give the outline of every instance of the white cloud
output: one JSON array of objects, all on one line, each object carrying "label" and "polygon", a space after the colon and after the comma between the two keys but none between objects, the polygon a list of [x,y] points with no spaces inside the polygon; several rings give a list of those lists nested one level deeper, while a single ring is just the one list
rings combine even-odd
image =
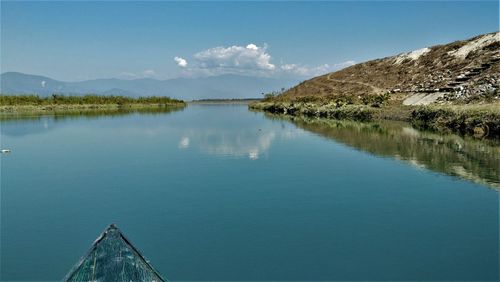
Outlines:
[{"label": "white cloud", "polygon": [[275,65],[271,63],[271,55],[267,53],[267,45],[260,47],[254,44],[248,44],[246,47],[242,46],[218,47],[211,48],[194,54],[194,57],[197,63],[198,67],[209,69],[232,69],[249,70],[270,71],[275,69]]},{"label": "white cloud", "polygon": [[129,72],[123,72],[118,75],[121,78],[129,79],[134,78],[138,77],[137,76],[136,74]]},{"label": "white cloud", "polygon": [[187,61],[181,57],[175,57],[174,59],[179,66],[183,68],[182,75],[189,77],[200,77],[227,74],[234,74],[269,77],[274,76],[311,77],[320,75],[337,70],[355,64],[354,60],[332,65],[326,64],[313,67],[305,65],[290,63],[292,64],[282,64],[276,65],[272,63],[272,56],[268,52],[266,43],[262,46],[251,43],[245,46],[241,46],[235,45],[227,47],[222,46],[210,48],[193,54],[194,62],[191,67],[187,67]]},{"label": "white cloud", "polygon": [[281,65],[281,69],[285,71],[292,71],[298,67],[296,64],[283,64],[285,65]]},{"label": "white cloud", "polygon": [[250,44],[246,46],[247,49],[254,50],[258,50],[258,47],[254,44]]},{"label": "white cloud", "polygon": [[156,76],[156,72],[153,70],[144,70],[142,73],[144,77],[152,77]]},{"label": "white cloud", "polygon": [[356,64],[354,61],[347,61],[345,62],[332,65],[325,64],[314,67],[310,67],[302,65],[296,64],[284,64],[280,66],[281,71],[285,73],[301,76],[308,77],[322,75],[334,71]]},{"label": "white cloud", "polygon": [[174,59],[178,66],[183,68],[187,67],[188,63],[187,62],[184,58],[180,57],[176,57],[178,56],[174,57]]},{"label": "white cloud", "polygon": [[144,70],[141,72],[137,73],[127,72],[123,72],[118,75],[118,78],[130,80],[130,79],[149,78],[156,78],[158,77],[157,73],[153,70],[151,69],[147,69],[149,70]]},{"label": "white cloud", "polygon": [[356,64],[356,61],[352,60],[350,60],[340,63],[334,65],[334,67],[338,68],[339,69],[345,68]]}]

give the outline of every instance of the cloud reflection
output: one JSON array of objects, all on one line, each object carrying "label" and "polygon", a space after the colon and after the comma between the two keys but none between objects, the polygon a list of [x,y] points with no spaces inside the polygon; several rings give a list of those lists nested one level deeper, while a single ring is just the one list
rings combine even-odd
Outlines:
[{"label": "cloud reflection", "polygon": [[239,128],[217,127],[199,128],[195,130],[192,129],[183,133],[179,141],[179,148],[183,149],[189,146],[199,149],[202,152],[207,154],[238,158],[247,158],[251,160],[256,160],[267,154],[273,144],[278,138],[285,139],[293,139],[303,132],[301,130],[281,130],[274,127],[270,128]]},{"label": "cloud reflection", "polygon": [[182,137],[179,143],[179,146],[177,146],[181,149],[187,149],[189,146],[190,142],[190,138],[188,137]]}]

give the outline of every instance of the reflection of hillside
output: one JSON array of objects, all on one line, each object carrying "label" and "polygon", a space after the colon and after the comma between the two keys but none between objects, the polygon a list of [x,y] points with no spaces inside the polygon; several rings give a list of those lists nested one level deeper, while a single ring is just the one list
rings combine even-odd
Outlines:
[{"label": "reflection of hillside", "polygon": [[58,111],[48,112],[45,114],[0,114],[0,118],[1,134],[15,136],[19,136],[44,132],[52,129],[56,127],[58,122],[74,119],[79,119],[83,118],[88,119],[97,119],[103,117],[107,118],[112,117],[116,117],[133,114],[150,115],[161,115],[184,109],[181,107],[158,107],[156,108],[120,109],[102,109],[94,110],[72,111]]},{"label": "reflection of hillside", "polygon": [[496,141],[482,141],[471,139],[465,139],[456,135],[443,135],[415,130],[409,124],[394,122],[386,122],[364,123],[323,119],[312,119],[301,117],[282,117],[289,120],[299,127],[353,147],[377,155],[401,159],[417,166],[459,177],[479,183],[486,184],[496,189],[500,189],[500,144]]}]

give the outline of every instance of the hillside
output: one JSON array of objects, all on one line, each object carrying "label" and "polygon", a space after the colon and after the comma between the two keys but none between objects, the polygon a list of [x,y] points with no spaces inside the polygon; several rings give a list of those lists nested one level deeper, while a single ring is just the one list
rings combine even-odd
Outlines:
[{"label": "hillside", "polygon": [[283,101],[293,101],[300,97],[319,98],[342,96],[349,96],[359,101],[365,96],[372,95],[389,94],[392,100],[399,100],[406,105],[416,105],[450,101],[464,101],[468,102],[481,101],[486,97],[498,99],[498,91],[500,80],[500,33],[496,32],[482,35],[466,40],[458,41],[448,44],[423,48],[410,52],[362,63],[331,73],[305,81],[290,89],[278,97]]},{"label": "hillside", "polygon": [[249,108],[287,115],[323,117],[334,119],[346,119],[364,121],[379,119],[389,119],[410,121],[419,128],[441,131],[451,131],[477,137],[500,138],[500,99],[498,90],[500,86],[500,33],[496,32],[448,44],[424,48],[390,57],[369,61],[305,81],[278,95],[270,94],[261,102],[252,103]]}]

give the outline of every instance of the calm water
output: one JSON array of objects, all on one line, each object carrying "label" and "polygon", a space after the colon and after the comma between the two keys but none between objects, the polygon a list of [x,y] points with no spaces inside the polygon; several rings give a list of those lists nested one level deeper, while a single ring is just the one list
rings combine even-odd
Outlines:
[{"label": "calm water", "polygon": [[499,256],[499,148],[497,144],[420,132],[404,124],[364,124],[298,119],[285,119],[247,111],[246,106],[216,106],[192,105],[181,111],[167,113],[80,117],[44,117],[29,119],[5,120],[1,122],[1,147],[13,149],[11,154],[1,156],[1,280],[60,280],[85,252],[106,225],[115,222],[161,273],[172,280],[498,280]]}]

